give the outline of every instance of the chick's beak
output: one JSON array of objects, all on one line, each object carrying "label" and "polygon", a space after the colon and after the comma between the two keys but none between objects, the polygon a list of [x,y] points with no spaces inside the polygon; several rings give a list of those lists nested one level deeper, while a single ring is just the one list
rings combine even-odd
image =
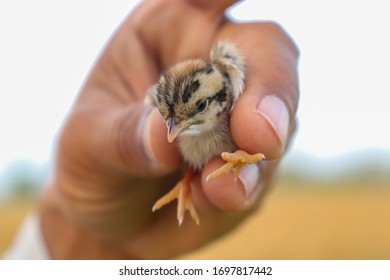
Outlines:
[{"label": "chick's beak", "polygon": [[167,124],[168,130],[167,136],[169,143],[172,143],[181,132],[185,130],[185,126],[184,126],[180,123],[176,122],[174,118],[172,117],[171,117],[167,120]]}]

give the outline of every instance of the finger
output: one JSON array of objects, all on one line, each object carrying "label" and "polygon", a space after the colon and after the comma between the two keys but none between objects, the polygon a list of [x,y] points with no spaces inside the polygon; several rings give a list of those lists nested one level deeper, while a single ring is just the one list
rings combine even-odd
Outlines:
[{"label": "finger", "polygon": [[224,163],[222,159],[218,158],[206,165],[202,173],[202,182],[203,190],[208,199],[209,202],[220,210],[230,212],[238,212],[249,209],[255,202],[261,192],[261,177],[260,168],[258,164],[247,165],[242,168],[239,177],[235,180],[233,172],[231,172],[211,180],[206,180],[206,177]]},{"label": "finger", "polygon": [[245,91],[238,100],[232,113],[231,124],[231,129],[233,137],[240,148],[250,153],[264,153],[267,160],[279,158],[284,152],[295,126],[295,117],[298,101],[298,88],[297,65],[298,53],[295,46],[281,28],[272,23],[262,24],[248,24],[245,29],[238,29],[237,25],[231,24],[225,29],[225,33],[235,34],[231,37],[237,44],[246,62],[247,74]]},{"label": "finger", "polygon": [[128,171],[134,175],[145,175],[149,174],[154,175],[163,175],[178,167],[182,160],[174,143],[169,143],[167,139],[167,128],[164,120],[157,109],[138,103],[130,109],[128,111],[124,110],[123,114],[118,114],[116,129],[113,133],[110,146],[117,147],[117,159]]},{"label": "finger", "polygon": [[103,103],[96,93],[96,98],[100,101],[98,105],[88,106],[78,105],[72,114],[64,131],[61,143],[67,154],[77,161],[87,159],[98,164],[102,172],[108,171],[138,176],[155,175],[162,175],[171,171],[179,165],[181,160],[175,145],[168,142],[165,122],[157,110],[153,107],[144,105],[143,102],[134,102],[128,105],[108,105],[108,101]]},{"label": "finger", "polygon": [[256,164],[247,165],[243,167],[237,180],[235,180],[232,172],[214,179],[206,181],[206,177],[217,168],[219,168],[224,162],[220,159],[215,159],[206,165],[201,175],[201,181],[197,189],[202,189],[202,193],[205,198],[199,195],[200,191],[196,191],[194,197],[197,199],[195,204],[211,212],[215,212],[216,208],[225,212],[239,212],[248,213],[248,211],[253,211],[256,207],[260,205],[263,198],[270,187],[276,171],[279,161],[262,161]]},{"label": "finger", "polygon": [[[200,225],[196,224],[187,213],[182,225],[178,227],[177,222],[174,218],[176,212],[176,208],[169,205],[169,209],[164,209],[165,213],[161,212],[155,214],[154,219],[151,223],[136,235],[132,235],[128,243],[123,244],[123,248],[128,251],[133,253],[138,259],[170,259],[182,254],[187,253],[207,244],[236,227],[240,222],[244,220],[245,214],[228,215],[221,212],[203,212],[199,208],[200,221]],[[174,238],[176,242],[160,242],[163,240],[171,240]]]},{"label": "finger", "polygon": [[228,0],[209,1],[199,0],[161,0],[159,1],[147,1],[140,5],[136,13],[129,21],[135,28],[144,44],[150,51],[158,63],[159,70],[164,70],[173,64],[186,59],[197,57],[206,59],[208,58],[212,40],[223,21],[225,9],[238,1]]},{"label": "finger", "polygon": [[188,2],[205,10],[209,12],[213,12],[220,15],[224,13],[227,8],[240,1],[236,0],[221,0],[217,1],[201,0],[188,0]]}]

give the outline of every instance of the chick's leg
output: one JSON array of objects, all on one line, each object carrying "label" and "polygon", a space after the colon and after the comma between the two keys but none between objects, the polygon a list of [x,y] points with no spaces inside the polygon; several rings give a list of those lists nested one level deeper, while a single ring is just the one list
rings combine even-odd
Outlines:
[{"label": "chick's leg", "polygon": [[255,154],[251,155],[246,152],[241,150],[237,150],[236,152],[230,153],[224,152],[221,156],[227,163],[207,176],[206,181],[216,178],[224,174],[228,173],[231,169],[235,168],[234,175],[235,179],[237,179],[240,173],[241,168],[245,165],[252,164],[265,159],[264,155],[260,153]]},{"label": "chick's leg", "polygon": [[186,209],[189,210],[191,216],[194,221],[199,225],[199,218],[193,203],[192,198],[190,186],[191,186],[191,182],[194,176],[194,172],[187,168],[184,178],[176,184],[176,186],[168,193],[157,201],[154,205],[152,210],[154,211],[159,209],[165,205],[178,198],[177,217],[178,221],[180,226],[184,219]]}]

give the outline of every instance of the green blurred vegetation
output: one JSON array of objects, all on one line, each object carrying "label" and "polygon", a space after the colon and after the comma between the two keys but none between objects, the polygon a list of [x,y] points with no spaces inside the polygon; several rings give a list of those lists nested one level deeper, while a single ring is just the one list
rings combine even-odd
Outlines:
[{"label": "green blurred vegetation", "polygon": [[40,192],[44,186],[44,183],[48,175],[48,169],[46,165],[39,166],[27,161],[17,161],[12,163],[0,172],[0,202],[6,200],[4,201],[17,198],[26,199],[33,199],[39,196]]}]

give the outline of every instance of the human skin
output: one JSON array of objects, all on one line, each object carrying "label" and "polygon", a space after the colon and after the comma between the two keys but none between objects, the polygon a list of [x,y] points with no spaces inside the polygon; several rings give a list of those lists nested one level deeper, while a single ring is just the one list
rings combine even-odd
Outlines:
[{"label": "human skin", "polygon": [[[158,259],[173,258],[202,246],[230,231],[256,210],[270,185],[274,174],[295,129],[295,117],[298,101],[298,77],[297,70],[298,50],[290,38],[280,26],[271,22],[262,22],[237,24],[225,18],[224,10],[237,1],[167,0],[153,1],[149,0],[142,3],[123,23],[104,50],[91,71],[64,125],[59,140],[53,177],[41,200],[40,213],[44,237],[52,257],[56,259]],[[262,152],[267,159],[237,181],[229,174],[206,182],[207,175],[225,163],[219,158],[210,161],[195,178],[191,188],[193,198],[201,220],[199,227],[188,216],[181,227],[177,226],[175,202],[154,213],[151,210],[154,202],[168,191],[182,176],[183,163],[175,144],[168,143],[166,125],[158,110],[144,104],[143,100],[147,91],[158,79],[161,72],[172,64],[190,58],[198,57],[207,59],[212,45],[219,40],[227,40],[233,42],[241,52],[246,61],[246,88],[233,109],[231,119],[231,130],[233,138],[240,148],[251,153]],[[247,184],[251,185],[249,194]]]}]

